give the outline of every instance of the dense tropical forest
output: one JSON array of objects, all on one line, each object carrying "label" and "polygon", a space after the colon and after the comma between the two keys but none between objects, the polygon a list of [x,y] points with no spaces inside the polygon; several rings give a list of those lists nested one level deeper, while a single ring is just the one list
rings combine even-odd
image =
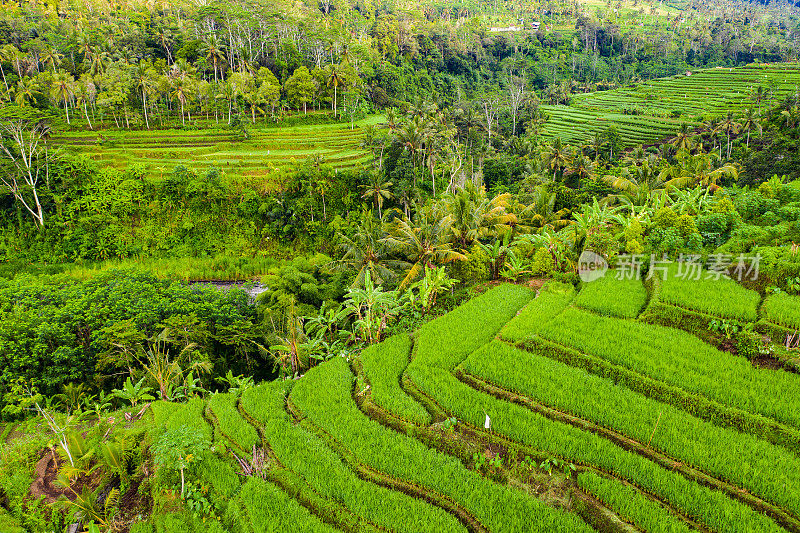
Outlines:
[{"label": "dense tropical forest", "polygon": [[791,1],[687,0],[426,0],[418,3],[384,0],[173,1],[25,0],[0,6],[0,532],[243,532],[800,531],[800,375],[800,7]]}]

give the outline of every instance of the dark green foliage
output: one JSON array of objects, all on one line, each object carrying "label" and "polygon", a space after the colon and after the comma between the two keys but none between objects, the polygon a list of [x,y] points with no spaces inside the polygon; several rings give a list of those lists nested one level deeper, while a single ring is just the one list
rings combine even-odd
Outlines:
[{"label": "dark green foliage", "polygon": [[342,298],[349,283],[346,273],[340,272],[332,272],[328,267],[331,259],[326,256],[319,254],[308,259],[304,258],[297,258],[283,266],[271,269],[269,273],[262,278],[262,283],[268,289],[258,297],[259,306],[265,308],[262,312],[269,310],[280,310],[288,306],[291,301],[297,305],[297,313],[301,315],[314,315],[324,302],[336,302]]},{"label": "dark green foliage", "polygon": [[[220,291],[212,287],[189,286],[183,283],[160,280],[151,275],[128,271],[113,271],[100,274],[86,282],[79,282],[63,277],[22,277],[0,284],[0,396],[8,391],[8,384],[20,377],[30,380],[44,395],[59,393],[62,384],[73,382],[110,389],[121,385],[123,376],[100,382],[95,380],[98,365],[104,360],[108,363],[100,366],[104,376],[128,369],[127,365],[105,355],[110,351],[110,326],[129,320],[129,326],[143,335],[149,336],[161,330],[163,321],[173,318],[196,320],[206,339],[204,348],[211,356],[216,372],[223,374],[230,368],[235,374],[244,373],[266,376],[269,372],[256,364],[260,357],[255,347],[240,336],[233,338],[232,333],[241,330],[248,336],[258,335],[252,324],[255,319],[255,309],[248,304],[248,295],[241,290]],[[233,356],[243,350],[249,357]]]}]

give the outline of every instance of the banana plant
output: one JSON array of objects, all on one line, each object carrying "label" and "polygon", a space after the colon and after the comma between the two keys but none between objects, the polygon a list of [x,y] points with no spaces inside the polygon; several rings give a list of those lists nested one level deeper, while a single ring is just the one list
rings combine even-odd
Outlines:
[{"label": "banana plant", "polygon": [[134,384],[129,376],[125,382],[122,389],[116,389],[112,390],[112,397],[118,398],[130,402],[132,407],[136,407],[139,402],[144,401],[148,401],[156,399],[149,393],[154,389],[142,385],[147,377],[142,377],[139,381]]}]

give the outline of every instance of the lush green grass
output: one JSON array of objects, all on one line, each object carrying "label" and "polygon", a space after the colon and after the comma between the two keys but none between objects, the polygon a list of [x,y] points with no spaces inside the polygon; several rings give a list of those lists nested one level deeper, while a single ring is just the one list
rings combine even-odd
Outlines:
[{"label": "lush green grass", "polygon": [[160,278],[187,281],[203,281],[207,280],[230,281],[241,281],[255,278],[265,274],[272,268],[280,264],[280,260],[272,257],[244,257],[217,256],[211,257],[143,258],[118,260],[112,259],[103,262],[81,263],[72,263],[64,266],[61,270],[73,278],[83,280],[90,279],[103,272],[116,269],[134,269],[141,272],[151,273]]},{"label": "lush green grass", "polygon": [[548,282],[540,291],[538,296],[524,307],[520,312],[501,329],[500,336],[511,341],[519,342],[537,333],[544,324],[566,308],[574,298],[575,292],[573,285],[552,282]]},{"label": "lush green grass", "polygon": [[694,531],[689,526],[656,502],[648,498],[633,488],[622,483],[615,479],[601,476],[590,471],[578,473],[577,480],[578,484],[582,489],[598,498],[622,517],[642,530],[651,533],[680,533]]},{"label": "lush green grass", "polygon": [[793,453],[748,434],[721,427],[695,417],[677,408],[648,398],[607,380],[547,358],[522,351],[497,341],[473,353],[462,365],[469,373],[560,411],[569,413],[612,430],[709,474],[800,514],[800,464]]},{"label": "lush green grass", "polygon": [[228,440],[242,451],[248,452],[261,441],[256,431],[240,414],[236,406],[237,394],[228,392],[212,394],[208,403],[209,410],[216,419],[218,424],[217,438],[222,437]]},{"label": "lush green grass", "polygon": [[202,399],[198,398],[193,398],[184,404],[162,401],[153,402],[152,408],[154,415],[154,426],[159,429],[172,430],[184,425],[193,428],[200,430],[211,441],[213,437],[213,430],[209,423],[205,421],[204,412],[206,405]]},{"label": "lush green grass", "polygon": [[[416,355],[408,369],[408,375],[421,392],[432,398],[448,413],[474,426],[481,427],[487,415],[492,419],[491,430],[512,440],[572,462],[593,466],[628,480],[669,503],[714,530],[735,531],[739,526],[749,530],[780,531],[779,526],[747,506],[664,468],[597,435],[560,422],[554,421],[524,407],[499,400],[469,387],[455,378],[450,372],[472,352],[491,340],[504,322],[531,297],[523,287],[506,285],[494,289],[426,325],[420,330],[416,344]],[[485,357],[491,357],[491,353],[480,353]]]},{"label": "lush green grass", "polygon": [[645,305],[647,300],[647,292],[642,282],[637,279],[616,279],[615,271],[608,271],[605,276],[597,280],[583,284],[573,305],[605,315],[623,318],[636,318]]},{"label": "lush green grass", "polygon": [[364,372],[371,386],[372,398],[376,404],[386,410],[411,422],[422,425],[430,424],[430,415],[422,406],[402,390],[400,386],[400,379],[408,364],[412,345],[411,337],[407,334],[399,334],[363,351],[361,357]]},{"label": "lush green grass", "polygon": [[570,307],[542,328],[541,334],[544,338],[621,366],[663,382],[701,395],[725,405],[769,417],[794,427],[800,427],[800,414],[795,407],[800,404],[800,376],[782,371],[760,370],[752,366],[748,360],[716,349],[691,334],[679,330],[643,323],[599,316]]},{"label": "lush green grass", "polygon": [[[234,132],[220,127],[195,131],[171,130],[131,131],[127,130],[105,131],[66,132],[52,137],[55,144],[78,150],[92,158],[115,168],[126,168],[135,164],[142,165],[150,176],[161,176],[171,173],[175,166],[182,165],[197,172],[203,172],[214,165],[226,175],[235,178],[263,182],[265,188],[280,188],[280,172],[310,156],[320,156],[338,168],[349,168],[368,160],[368,152],[360,147],[363,126],[377,123],[383,117],[373,116],[356,123],[356,127],[351,130],[349,124],[306,125],[275,128],[247,125],[250,138],[241,140]],[[264,178],[269,175],[276,175],[278,182]]]},{"label": "lush green grass", "polygon": [[744,288],[732,279],[725,277],[719,277],[703,269],[700,273],[699,279],[694,279],[697,273],[686,266],[683,271],[684,277],[678,277],[680,265],[676,263],[670,265],[668,271],[656,275],[663,275],[660,294],[661,301],[692,310],[697,311],[718,317],[753,322],[758,319],[758,309],[761,297],[758,292]]},{"label": "lush green grass", "polygon": [[779,293],[767,297],[764,302],[762,308],[763,317],[769,321],[784,327],[796,330],[800,329],[800,297],[789,295],[785,293]]},{"label": "lush green grass", "polygon": [[332,533],[338,530],[322,522],[288,495],[272,484],[255,477],[249,477],[239,493],[230,504],[226,516],[226,521],[235,525],[235,530],[242,533],[258,533],[267,531],[277,533]]},{"label": "lush green grass", "polygon": [[588,527],[573,515],[551,508],[522,492],[496,484],[465,468],[459,460],[428,448],[416,440],[388,429],[365,415],[359,410],[350,393],[354,377],[343,358],[337,358],[312,369],[293,388],[291,398],[299,410],[307,416],[310,422],[324,430],[346,447],[362,462],[381,472],[434,490],[453,499],[492,531],[591,531]]},{"label": "lush green grass", "polygon": [[301,476],[323,498],[342,502],[348,509],[372,523],[393,531],[413,533],[418,532],[465,532],[464,527],[451,515],[439,508],[400,492],[389,490],[358,478],[321,439],[287,420],[282,397],[284,390],[288,390],[291,382],[272,382],[245,391],[242,401],[245,409],[252,408],[252,414],[263,426],[264,437],[282,465]]}]

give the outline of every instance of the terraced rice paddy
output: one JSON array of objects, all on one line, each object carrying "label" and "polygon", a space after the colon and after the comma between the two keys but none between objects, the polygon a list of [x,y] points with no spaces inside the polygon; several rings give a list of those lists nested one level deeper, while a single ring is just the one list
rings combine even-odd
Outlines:
[{"label": "terraced rice paddy", "polygon": [[53,137],[54,142],[69,149],[78,149],[93,159],[108,166],[121,169],[137,164],[143,165],[149,175],[157,177],[170,173],[179,164],[201,173],[214,166],[232,178],[261,179],[297,163],[301,163],[310,156],[319,156],[337,168],[351,168],[368,160],[368,152],[360,147],[362,132],[360,126],[380,122],[381,116],[374,116],[357,123],[352,131],[349,124],[311,125],[274,128],[248,127],[249,139],[242,139],[234,132],[223,128],[192,131],[175,130],[80,132],[69,132]]},{"label": "terraced rice paddy", "polygon": [[[686,332],[635,319],[647,296],[641,283],[610,281],[593,286],[588,282],[576,295],[571,286],[550,283],[537,294],[523,286],[501,284],[408,335],[401,334],[371,347],[355,360],[335,358],[312,369],[297,381],[267,383],[239,392],[214,394],[204,405],[196,399],[184,408],[155,406],[156,424],[167,428],[188,417],[205,429],[211,422],[215,444],[245,455],[254,445],[265,450],[268,467],[261,479],[240,477],[225,461],[200,473],[212,492],[226,499],[225,523],[242,523],[241,531],[256,531],[270,523],[273,531],[458,531],[501,532],[532,531],[800,531],[800,420],[796,414],[800,375],[754,368],[746,359],[721,351]],[[608,306],[610,292],[624,291],[632,303],[625,307]],[[485,466],[484,457],[505,468],[504,474]],[[723,282],[718,290],[735,295],[735,288]]]},{"label": "terraced rice paddy", "polygon": [[742,111],[751,106],[757,107],[750,94],[760,85],[772,95],[761,104],[762,108],[773,105],[800,86],[800,66],[793,64],[780,64],[768,65],[753,64],[736,68],[717,68],[693,71],[691,76],[681,75],[644,82],[633,86],[613,90],[574,95],[569,106],[542,106],[550,117],[543,132],[550,137],[559,136],[567,143],[578,144],[588,141],[594,134],[603,132],[610,126],[615,125],[625,145],[656,143],[675,134],[684,122],[697,127],[704,120],[725,115],[729,111]]}]

